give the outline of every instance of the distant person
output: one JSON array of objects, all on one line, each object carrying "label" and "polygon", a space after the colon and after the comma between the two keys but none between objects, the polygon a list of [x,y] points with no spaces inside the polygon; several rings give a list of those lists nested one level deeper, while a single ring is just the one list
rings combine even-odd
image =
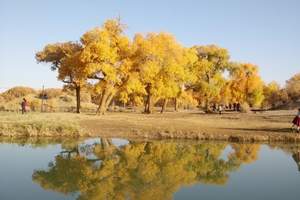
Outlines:
[{"label": "distant person", "polygon": [[216,104],[214,103],[212,107],[214,113],[217,109]]},{"label": "distant person", "polygon": [[23,100],[21,104],[22,114],[26,113],[27,111],[28,103],[26,99],[24,97]]},{"label": "distant person", "polygon": [[235,103],[233,103],[233,110],[236,111],[237,111],[237,104]]},{"label": "distant person", "polygon": [[240,108],[241,107],[240,103],[237,103],[236,106],[236,110],[240,112],[241,111]]},{"label": "distant person", "polygon": [[292,128],[293,131],[295,127],[298,133],[300,132],[300,109],[299,107],[297,115],[295,116],[292,122],[293,123]]},{"label": "distant person", "polygon": [[219,114],[221,115],[223,110],[223,106],[221,105],[219,105],[218,108]]}]

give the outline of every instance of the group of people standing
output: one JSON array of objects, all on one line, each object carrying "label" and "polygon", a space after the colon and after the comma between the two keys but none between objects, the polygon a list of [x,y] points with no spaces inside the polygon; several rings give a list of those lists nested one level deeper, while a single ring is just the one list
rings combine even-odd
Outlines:
[{"label": "group of people standing", "polygon": [[213,111],[215,112],[219,112],[217,113],[222,114],[223,110],[235,111],[239,111],[237,112],[241,111],[241,108],[240,103],[235,103],[231,104],[230,102],[230,104],[226,105],[219,104],[218,106],[215,104],[214,104],[211,106]]}]

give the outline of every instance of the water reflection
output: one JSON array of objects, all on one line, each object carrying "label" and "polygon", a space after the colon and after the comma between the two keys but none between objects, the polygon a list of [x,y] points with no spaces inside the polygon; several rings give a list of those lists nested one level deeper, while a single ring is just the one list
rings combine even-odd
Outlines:
[{"label": "water reflection", "polygon": [[268,145],[272,148],[274,148],[282,150],[289,154],[291,154],[293,159],[295,162],[298,168],[299,173],[300,171],[300,144],[282,144],[278,143],[280,144],[270,145]]},{"label": "water reflection", "polygon": [[297,152],[293,154],[293,158],[297,164],[299,173],[300,171],[300,151]]},{"label": "water reflection", "polygon": [[0,145],[5,143],[8,144],[16,144],[20,146],[29,146],[32,148],[39,148],[46,147],[53,144],[61,144],[62,148],[68,149],[74,147],[83,142],[84,142],[84,139],[82,137],[81,139],[75,138],[63,138],[57,137],[59,138],[47,137],[0,137]]},{"label": "water reflection", "polygon": [[[250,144],[237,144],[182,141],[130,141],[118,139],[110,139],[100,138],[92,139],[32,138],[20,138],[16,139],[0,137],[0,185],[4,186],[0,191],[0,199],[21,199],[25,195],[27,199],[145,199],[198,199],[202,197],[206,199],[242,199],[238,194],[242,194],[244,199],[284,199],[298,199],[300,194],[298,188],[300,181],[299,176],[300,144],[274,144],[270,145]],[[18,194],[9,189],[14,187],[25,188]],[[31,177],[33,182],[29,181]]]},{"label": "water reflection", "polygon": [[80,144],[70,143],[73,145],[65,146],[63,151],[55,157],[54,162],[49,162],[49,169],[35,170],[32,176],[33,181],[37,183],[45,189],[56,191],[66,194],[79,193],[78,199],[158,199],[172,199],[173,194],[181,187],[196,184],[210,184],[223,185],[227,183],[229,178],[230,173],[240,168],[241,164],[247,164],[256,161],[260,147],[260,144],[231,144],[232,150],[226,154],[226,158],[222,158],[222,154],[228,144],[222,143],[194,143],[153,141],[149,142],[139,142],[131,141],[129,144],[121,146],[116,145],[109,139],[102,139],[98,142],[93,144]]}]

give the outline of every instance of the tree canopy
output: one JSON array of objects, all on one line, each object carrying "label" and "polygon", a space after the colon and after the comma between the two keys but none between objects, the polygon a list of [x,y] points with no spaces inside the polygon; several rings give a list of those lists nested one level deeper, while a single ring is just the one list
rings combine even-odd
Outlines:
[{"label": "tree canopy", "polygon": [[87,78],[87,74],[85,73],[84,66],[79,59],[80,51],[81,53],[82,48],[81,44],[74,42],[67,42],[63,43],[59,43],[51,44],[46,45],[42,51],[36,53],[36,60],[39,62],[51,63],[51,70],[58,71],[58,79],[72,88],[76,90],[77,104],[77,113],[81,112],[80,111],[80,88],[84,85]]},{"label": "tree canopy", "polygon": [[291,99],[295,100],[299,100],[300,98],[300,73],[296,74],[287,81],[286,86],[287,92]]},{"label": "tree canopy", "polygon": [[[276,105],[270,101],[275,91],[272,85],[265,85],[259,74],[259,66],[248,63],[238,63],[231,60],[229,50],[215,45],[195,45],[191,47],[186,47],[180,44],[172,34],[164,32],[156,33],[135,34],[134,38],[130,39],[125,33],[126,25],[122,24],[120,19],[109,19],[100,27],[93,28],[82,35],[79,42],[69,42],[49,44],[41,51],[36,54],[36,61],[49,63],[52,70],[57,70],[59,79],[76,90],[77,98],[77,112],[80,112],[80,90],[86,86],[94,97],[94,102],[98,104],[98,114],[104,114],[113,100],[132,105],[144,105],[144,113],[151,113],[153,105],[161,105],[163,113],[169,102],[174,104],[177,111],[178,102],[189,104],[197,102],[198,106],[209,111],[211,104],[219,104],[226,105],[234,103],[244,103],[256,107],[267,104]],[[296,99],[300,97],[298,84],[300,75],[296,75],[287,82],[287,93],[291,99]],[[281,92],[282,100],[285,92]]]}]

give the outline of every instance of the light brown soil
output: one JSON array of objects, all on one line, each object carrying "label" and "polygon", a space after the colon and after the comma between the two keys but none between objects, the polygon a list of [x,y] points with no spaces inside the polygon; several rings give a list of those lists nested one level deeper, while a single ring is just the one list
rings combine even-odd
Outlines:
[{"label": "light brown soil", "polygon": [[80,125],[92,136],[117,137],[159,139],[163,138],[174,139],[189,139],[212,140],[223,140],[241,142],[300,142],[300,134],[291,132],[291,122],[296,111],[267,111],[269,112],[247,114],[241,113],[225,113],[221,115],[215,114],[205,114],[197,112],[173,112],[161,114],[158,113],[149,115],[133,113],[108,113],[103,116],[94,117],[80,121]]}]

